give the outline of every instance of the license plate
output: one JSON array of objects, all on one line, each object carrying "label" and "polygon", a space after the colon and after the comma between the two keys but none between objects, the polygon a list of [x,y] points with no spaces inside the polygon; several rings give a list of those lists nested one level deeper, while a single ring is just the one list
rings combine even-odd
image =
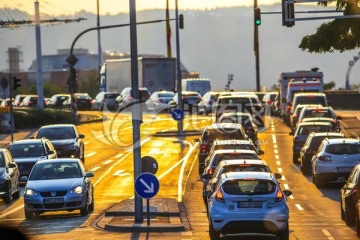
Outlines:
[{"label": "license plate", "polygon": [[339,167],[337,168],[338,172],[351,172],[353,168],[349,167]]},{"label": "license plate", "polygon": [[64,201],[64,199],[62,198],[46,198],[45,200],[44,198],[44,202],[45,204],[58,203],[63,203]]},{"label": "license plate", "polygon": [[262,208],[262,202],[238,202],[238,208]]}]

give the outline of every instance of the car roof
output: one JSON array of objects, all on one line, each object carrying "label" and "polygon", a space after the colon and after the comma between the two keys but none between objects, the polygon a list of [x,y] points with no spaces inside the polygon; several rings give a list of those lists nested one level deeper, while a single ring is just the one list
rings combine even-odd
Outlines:
[{"label": "car roof", "polygon": [[236,139],[222,140],[216,139],[213,143],[213,145],[228,145],[245,144],[252,144],[252,141],[250,140],[240,140]]},{"label": "car roof", "polygon": [[298,127],[303,126],[319,125],[331,125],[331,123],[325,122],[319,122],[316,121],[312,122],[305,122],[299,123]]},{"label": "car roof", "polygon": [[307,122],[319,120],[319,121],[323,121],[327,120],[330,121],[334,121],[334,119],[330,117],[309,117],[311,118],[306,118],[302,119],[303,122]]},{"label": "car roof", "polygon": [[28,139],[14,140],[14,141],[10,143],[10,145],[19,144],[29,144],[42,142],[48,140],[47,138],[40,138],[38,139]]},{"label": "car roof", "polygon": [[263,160],[247,159],[226,159],[228,160],[223,160],[218,164],[225,165],[232,165],[249,164],[253,164],[264,165],[268,166],[267,162]]},{"label": "car roof", "polygon": [[58,158],[54,159],[51,159],[51,161],[47,160],[49,159],[44,160],[40,160],[35,164],[48,163],[56,163],[67,162],[71,163],[76,162],[81,162],[81,160],[77,158]]},{"label": "car roof", "polygon": [[314,136],[335,136],[344,137],[344,134],[339,132],[313,132],[309,135]]},{"label": "car roof", "polygon": [[360,140],[359,139],[351,138],[342,138],[338,139],[334,138],[335,139],[329,139],[325,140],[329,143],[328,144],[348,143],[360,143]]},{"label": "car roof", "polygon": [[226,112],[221,115],[222,116],[235,116],[233,115],[238,116],[245,116],[252,117],[250,113],[244,112]]},{"label": "car roof", "polygon": [[272,173],[266,172],[230,172],[228,173],[222,174],[222,176],[223,180],[234,179],[253,179],[251,178],[257,179],[272,180],[274,179],[274,175]]},{"label": "car roof", "polygon": [[240,149],[217,149],[219,150],[214,150],[213,154],[216,155],[216,154],[227,153],[253,153],[257,155],[257,154],[254,150]]},{"label": "car roof", "polygon": [[241,124],[237,123],[214,123],[212,124],[207,126],[207,128],[214,128],[212,129],[221,128],[219,129],[226,128],[240,128],[241,126]]},{"label": "car roof", "polygon": [[306,95],[313,96],[311,95],[320,96],[326,96],[326,95],[325,93],[313,92],[304,92],[302,93],[295,93],[294,97],[295,96],[308,96]]},{"label": "car roof", "polygon": [[75,127],[75,125],[73,124],[49,124],[51,125],[47,125],[40,127],[43,128],[50,128],[65,127]]}]

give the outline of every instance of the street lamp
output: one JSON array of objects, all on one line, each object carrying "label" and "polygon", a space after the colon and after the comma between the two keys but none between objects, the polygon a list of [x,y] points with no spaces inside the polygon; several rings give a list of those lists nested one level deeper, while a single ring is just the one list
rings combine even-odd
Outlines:
[{"label": "street lamp", "polygon": [[97,0],[97,23],[98,31],[97,29],[98,45],[98,61],[99,71],[98,73],[100,77],[100,73],[102,62],[102,55],[101,42],[100,27],[99,29],[100,25],[100,21],[99,6],[99,0]]},{"label": "street lamp", "polygon": [[[179,23],[178,4],[178,0],[175,0],[175,5],[176,25],[176,45],[177,65],[177,78],[178,80],[177,85],[178,103],[178,107],[182,112],[183,110],[182,91],[182,87],[181,83],[182,79],[180,63],[180,52],[179,33]],[[178,122],[178,133],[182,132],[183,130],[183,119],[180,119]]]}]

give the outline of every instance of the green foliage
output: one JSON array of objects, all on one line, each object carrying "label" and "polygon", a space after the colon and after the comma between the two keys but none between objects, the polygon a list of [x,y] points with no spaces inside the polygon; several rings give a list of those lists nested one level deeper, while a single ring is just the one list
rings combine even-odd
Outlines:
[{"label": "green foliage", "polygon": [[350,84],[350,90],[360,90],[360,84]]},{"label": "green foliage", "polygon": [[334,88],[335,88],[336,84],[334,81],[332,81],[328,83],[324,83],[323,88],[325,90],[330,90]]},{"label": "green foliage", "polygon": [[71,123],[72,116],[70,111],[59,110],[49,109],[44,109],[44,111],[43,111],[36,109],[28,109],[24,110],[14,111],[14,121],[15,127],[16,129],[31,128],[37,128],[42,126],[43,125],[51,124],[66,123]]},{"label": "green foliage", "polygon": [[[318,53],[332,52],[337,51],[343,52],[348,50],[352,50],[360,47],[360,19],[356,18],[350,19],[336,19],[330,22],[322,24],[317,29],[315,34],[308,35],[303,38],[299,46],[303,51]],[[355,14],[359,9],[354,10],[355,1],[349,1],[347,4],[343,1],[337,1],[336,10],[344,10],[344,15],[348,15]],[[328,3],[335,1],[327,1],[329,2],[319,3],[319,5],[328,6]]]}]

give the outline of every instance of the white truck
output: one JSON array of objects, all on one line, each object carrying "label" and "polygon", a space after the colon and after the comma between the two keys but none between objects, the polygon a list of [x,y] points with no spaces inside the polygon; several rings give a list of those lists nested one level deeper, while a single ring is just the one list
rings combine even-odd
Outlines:
[{"label": "white truck", "polygon": [[279,78],[280,88],[281,111],[281,115],[285,123],[290,124],[291,107],[292,99],[295,93],[302,92],[323,92],[323,73],[314,70],[309,71],[305,71],[285,72],[281,73]]},{"label": "white truck", "polygon": [[[152,93],[160,89],[172,91],[175,91],[176,69],[176,62],[175,58],[155,57],[138,57],[138,71],[139,87],[145,87]],[[131,87],[132,78],[131,77],[131,58],[125,58],[123,59],[116,59],[106,60],[100,71],[100,91],[116,92],[120,92],[127,87]]]}]

